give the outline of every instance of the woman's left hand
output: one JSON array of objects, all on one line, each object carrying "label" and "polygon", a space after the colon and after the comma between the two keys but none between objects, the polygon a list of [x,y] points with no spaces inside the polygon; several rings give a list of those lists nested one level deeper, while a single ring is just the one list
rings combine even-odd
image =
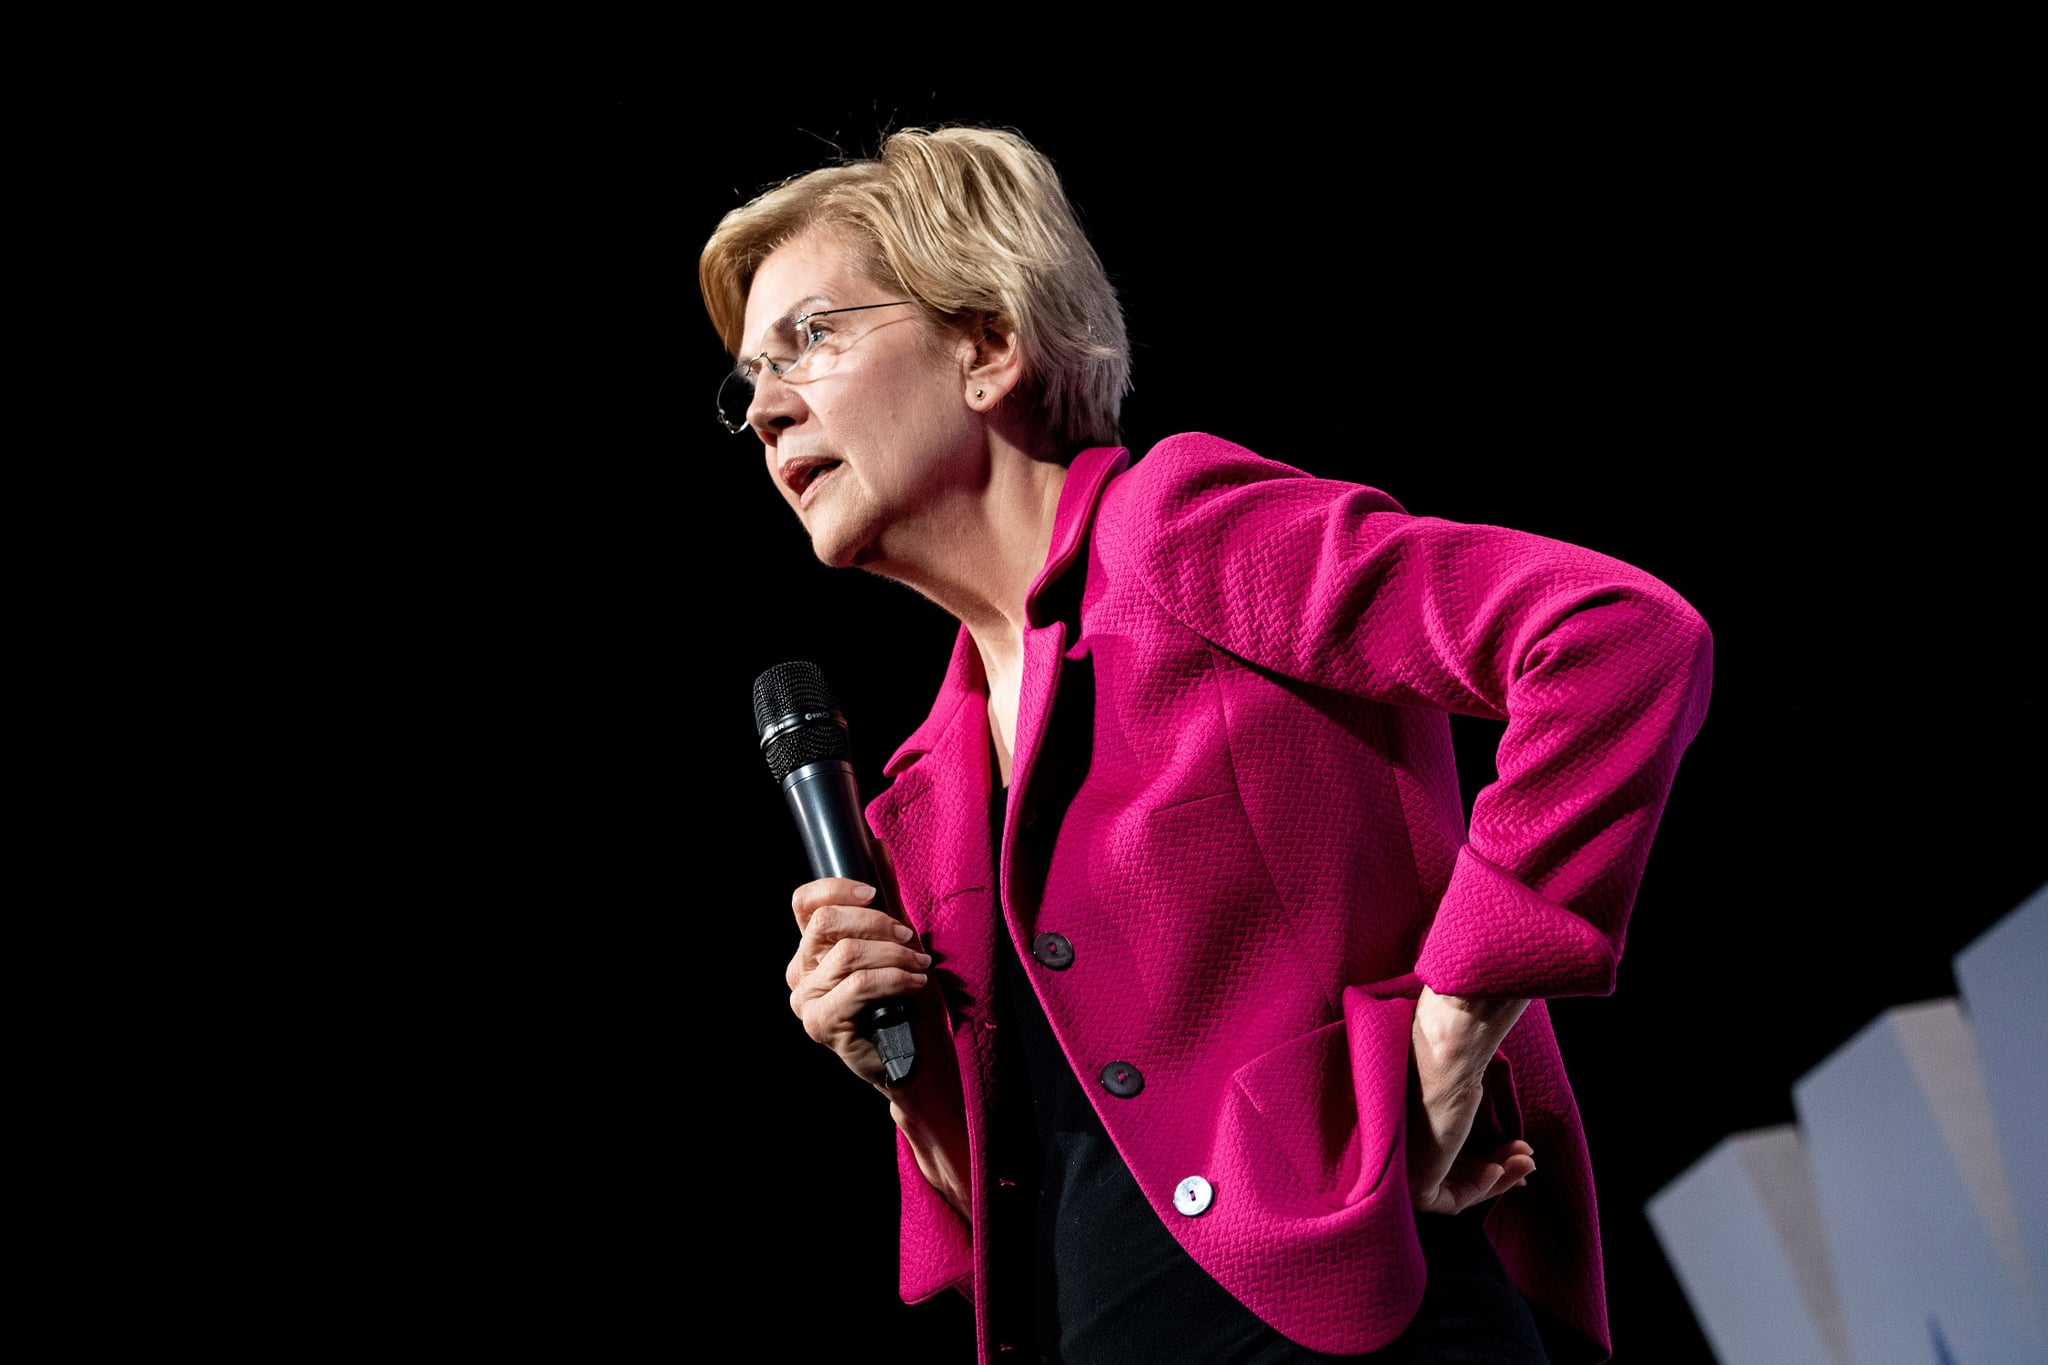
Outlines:
[{"label": "woman's left hand", "polygon": [[1532,1145],[1517,1138],[1486,1154],[1461,1156],[1483,1101],[1485,1071],[1503,1038],[1525,1009],[1527,1001],[1441,996],[1424,986],[1416,1008],[1412,1034],[1412,1061],[1420,1098],[1411,1101],[1407,1145],[1407,1164],[1413,1207],[1420,1213],[1455,1214],[1516,1187],[1535,1171]]}]

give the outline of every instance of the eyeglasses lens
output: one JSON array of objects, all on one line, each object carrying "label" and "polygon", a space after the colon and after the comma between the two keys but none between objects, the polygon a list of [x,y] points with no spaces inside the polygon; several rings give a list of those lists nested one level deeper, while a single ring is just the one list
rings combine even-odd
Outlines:
[{"label": "eyeglasses lens", "polygon": [[719,419],[728,431],[736,434],[747,428],[747,411],[754,397],[754,387],[751,367],[739,366],[728,373],[718,392]]}]

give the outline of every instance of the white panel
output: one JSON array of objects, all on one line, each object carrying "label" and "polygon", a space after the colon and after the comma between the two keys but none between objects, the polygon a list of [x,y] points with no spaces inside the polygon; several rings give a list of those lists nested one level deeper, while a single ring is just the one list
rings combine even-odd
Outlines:
[{"label": "white panel", "polygon": [[1795,1128],[1789,1125],[1740,1134],[1725,1140],[1650,1200],[1645,1211],[1717,1358],[1727,1365],[1851,1365],[1817,1213],[1816,1199]]},{"label": "white panel", "polygon": [[2013,1279],[2011,1258],[2003,1252],[1995,1205],[2009,1185],[2000,1163],[1974,1046],[1956,1001],[1943,1000],[1889,1010],[1794,1085],[1794,1096],[1844,1321],[1856,1365],[1934,1365],[1936,1328],[1955,1365],[2041,1365],[2048,1355],[2025,1285]]},{"label": "white panel", "polygon": [[1990,1112],[1995,1122],[2005,1170],[2014,1177],[2011,1194],[2022,1258],[2036,1310],[2048,1296],[2048,1180],[2034,1175],[2041,1136],[2048,1133],[2048,886],[2044,886],[1957,956],[1953,967],[1981,1062]]}]

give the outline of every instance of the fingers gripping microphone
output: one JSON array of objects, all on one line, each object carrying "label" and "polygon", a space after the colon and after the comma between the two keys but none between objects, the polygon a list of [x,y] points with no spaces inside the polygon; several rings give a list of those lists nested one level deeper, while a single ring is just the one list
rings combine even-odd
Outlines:
[{"label": "fingers gripping microphone", "polygon": [[[871,907],[896,915],[877,870],[857,791],[846,722],[829,685],[815,664],[796,660],[764,671],[753,684],[753,699],[757,736],[772,775],[780,784],[803,841],[814,878],[837,877],[860,881],[877,888]],[[874,1002],[863,1010],[857,1026],[876,1045],[891,1085],[909,1079],[916,1066],[913,1001],[907,997]]]}]

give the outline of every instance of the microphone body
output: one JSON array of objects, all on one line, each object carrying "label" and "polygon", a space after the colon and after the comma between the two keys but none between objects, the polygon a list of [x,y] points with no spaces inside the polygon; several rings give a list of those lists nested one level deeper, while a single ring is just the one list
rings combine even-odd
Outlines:
[{"label": "microphone body", "polygon": [[[753,685],[757,732],[772,774],[777,777],[802,840],[813,878],[836,877],[860,881],[877,888],[870,906],[900,919],[878,872],[857,789],[844,718],[829,687],[815,666],[798,660],[764,672]],[[873,1002],[863,1009],[856,1026],[876,1045],[891,1085],[910,1079],[917,1064],[914,1002],[906,997]]]},{"label": "microphone body", "polygon": [[800,833],[813,877],[840,877],[864,882],[878,888],[872,906],[893,915],[873,861],[872,847],[862,831],[862,814],[852,764],[843,760],[823,760],[793,771],[782,783],[784,796]]}]

